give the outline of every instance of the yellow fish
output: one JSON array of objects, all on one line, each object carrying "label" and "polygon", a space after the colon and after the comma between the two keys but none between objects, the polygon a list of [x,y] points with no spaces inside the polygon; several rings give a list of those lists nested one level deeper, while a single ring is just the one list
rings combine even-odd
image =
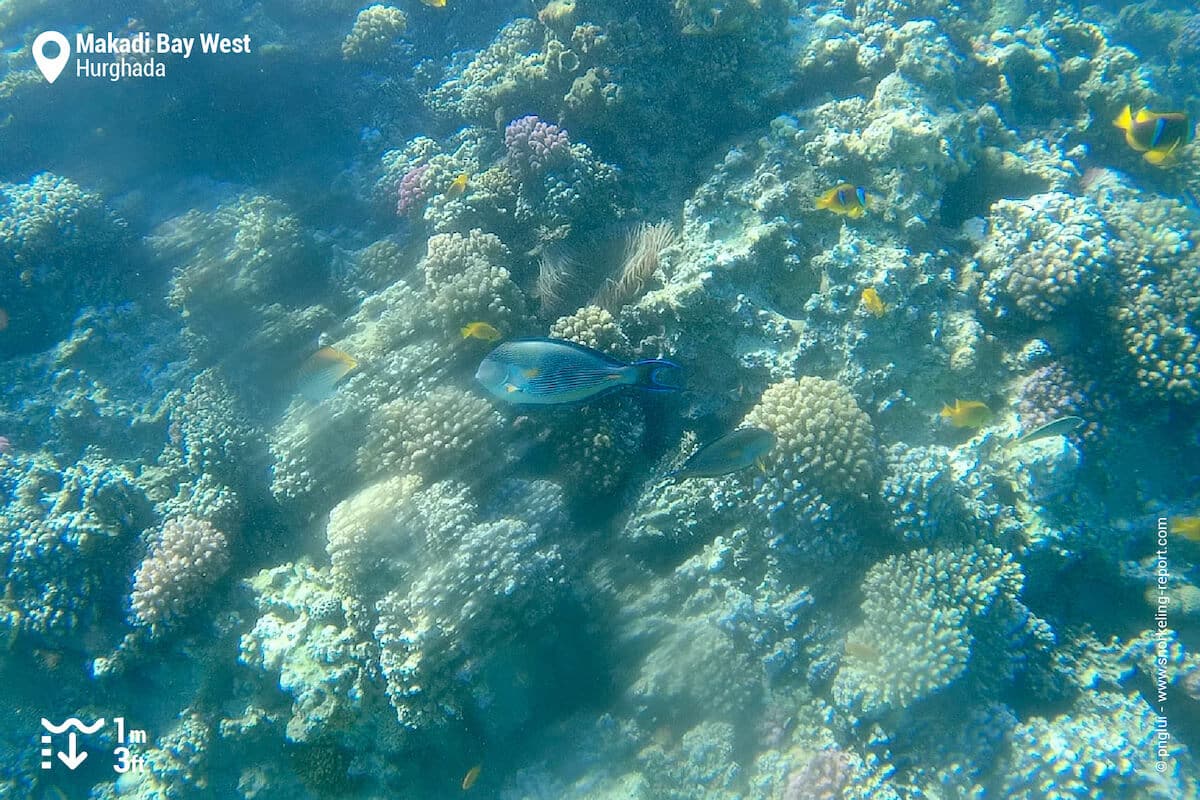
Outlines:
[{"label": "yellow fish", "polygon": [[469,769],[462,780],[461,787],[463,791],[467,791],[473,787],[479,778],[482,768],[481,763]]},{"label": "yellow fish", "polygon": [[357,360],[348,354],[331,347],[326,346],[319,349],[302,364],[299,371],[297,389],[310,402],[319,402],[332,394],[337,384],[359,366]]},{"label": "yellow fish", "polygon": [[863,216],[867,209],[869,201],[869,195],[865,188],[848,183],[843,183],[829,190],[819,197],[816,202],[816,209],[826,209],[840,215],[848,216],[855,219]]},{"label": "yellow fish", "polygon": [[442,8],[446,6],[446,0],[421,0],[422,3],[428,6],[438,8]]},{"label": "yellow fish", "polygon": [[476,321],[469,324],[461,328],[460,333],[464,339],[471,338],[478,339],[490,342],[496,341],[502,338],[502,334],[498,329],[486,322]]},{"label": "yellow fish", "polygon": [[867,311],[876,317],[881,317],[885,315],[886,311],[886,306],[880,297],[876,289],[872,287],[866,287],[862,293],[862,304]]},{"label": "yellow fish", "polygon": [[469,181],[469,177],[467,173],[459,173],[450,184],[446,191],[446,195],[452,198],[461,196],[466,190]]},{"label": "yellow fish", "polygon": [[1113,122],[1114,126],[1124,131],[1127,144],[1136,151],[1142,153],[1145,160],[1153,165],[1165,165],[1172,161],[1178,150],[1190,142],[1194,133],[1192,123],[1186,112],[1155,112],[1142,107],[1134,113],[1128,104]]},{"label": "yellow fish", "polygon": [[992,416],[992,412],[984,403],[977,401],[964,401],[956,399],[953,406],[944,405],[940,413],[941,417],[949,421],[952,426],[959,428],[979,428],[988,422]]},{"label": "yellow fish", "polygon": [[1184,516],[1182,517],[1170,517],[1168,523],[1168,528],[1171,533],[1182,537],[1191,541],[1200,542],[1200,516]]}]

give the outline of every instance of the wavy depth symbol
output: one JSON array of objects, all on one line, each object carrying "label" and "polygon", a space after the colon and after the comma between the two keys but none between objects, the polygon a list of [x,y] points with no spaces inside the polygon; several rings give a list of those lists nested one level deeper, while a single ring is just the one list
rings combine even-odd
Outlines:
[{"label": "wavy depth symbol", "polygon": [[72,727],[77,728],[82,734],[91,734],[96,732],[103,726],[105,722],[104,718],[97,719],[90,727],[81,722],[78,718],[70,717],[64,721],[61,725],[57,726],[53,725],[47,718],[41,718],[41,725],[53,734],[60,734]]}]

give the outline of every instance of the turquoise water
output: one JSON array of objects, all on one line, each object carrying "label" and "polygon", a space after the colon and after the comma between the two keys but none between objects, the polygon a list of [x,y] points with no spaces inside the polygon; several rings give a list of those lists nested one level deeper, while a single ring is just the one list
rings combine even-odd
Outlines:
[{"label": "turquoise water", "polygon": [[365,5],[340,0],[0,3],[0,567],[0,798],[405,798],[596,799],[1185,798],[1200,796],[1192,748],[1200,742],[1200,475],[1200,147],[1191,141],[1200,104],[1200,14],[1187,2],[1077,4],[922,0],[527,0]]}]

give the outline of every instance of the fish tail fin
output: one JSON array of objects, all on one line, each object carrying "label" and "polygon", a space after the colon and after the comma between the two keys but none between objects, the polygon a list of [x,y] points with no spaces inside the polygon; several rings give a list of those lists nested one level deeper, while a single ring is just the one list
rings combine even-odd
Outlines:
[{"label": "fish tail fin", "polygon": [[634,373],[634,379],[630,384],[636,387],[651,391],[676,391],[682,388],[680,383],[672,380],[671,375],[678,375],[682,369],[676,364],[664,359],[649,359],[636,362],[630,366]]},{"label": "fish tail fin", "polygon": [[1113,125],[1118,128],[1124,130],[1128,130],[1132,125],[1132,111],[1130,105],[1126,105],[1115,120],[1113,121]]}]

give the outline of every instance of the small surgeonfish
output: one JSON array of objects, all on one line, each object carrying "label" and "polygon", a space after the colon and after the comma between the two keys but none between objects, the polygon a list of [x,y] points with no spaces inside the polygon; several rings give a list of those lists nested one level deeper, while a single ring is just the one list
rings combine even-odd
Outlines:
[{"label": "small surgeonfish", "polygon": [[837,214],[848,216],[855,219],[862,217],[866,212],[869,201],[869,193],[865,188],[848,183],[843,183],[827,191],[816,200],[816,209],[829,210]]},{"label": "small surgeonfish", "polygon": [[301,365],[298,376],[297,387],[301,395],[311,402],[317,403],[330,396],[337,384],[359,366],[357,360],[348,354],[334,348],[326,346],[319,349]]},{"label": "small surgeonfish", "polygon": [[1179,149],[1184,146],[1192,139],[1193,133],[1192,123],[1187,113],[1181,111],[1159,112],[1141,108],[1135,112],[1127,105],[1113,122],[1114,126],[1124,131],[1127,144],[1136,151],[1142,153],[1145,160],[1153,165],[1165,165],[1173,159]]},{"label": "small surgeonfish", "polygon": [[664,359],[650,359],[628,364],[618,361],[599,351],[570,341],[544,338],[511,340],[499,345],[484,358],[476,372],[476,379],[495,397],[510,403],[548,405],[578,402],[628,386],[654,391],[670,391],[680,389],[680,385],[663,381],[664,376],[681,368]]},{"label": "small surgeonfish", "polygon": [[671,473],[670,477],[678,481],[694,477],[717,477],[745,469],[759,462],[774,446],[776,439],[774,434],[764,429],[755,427],[744,427],[730,432],[703,446],[689,457],[679,469]]}]

